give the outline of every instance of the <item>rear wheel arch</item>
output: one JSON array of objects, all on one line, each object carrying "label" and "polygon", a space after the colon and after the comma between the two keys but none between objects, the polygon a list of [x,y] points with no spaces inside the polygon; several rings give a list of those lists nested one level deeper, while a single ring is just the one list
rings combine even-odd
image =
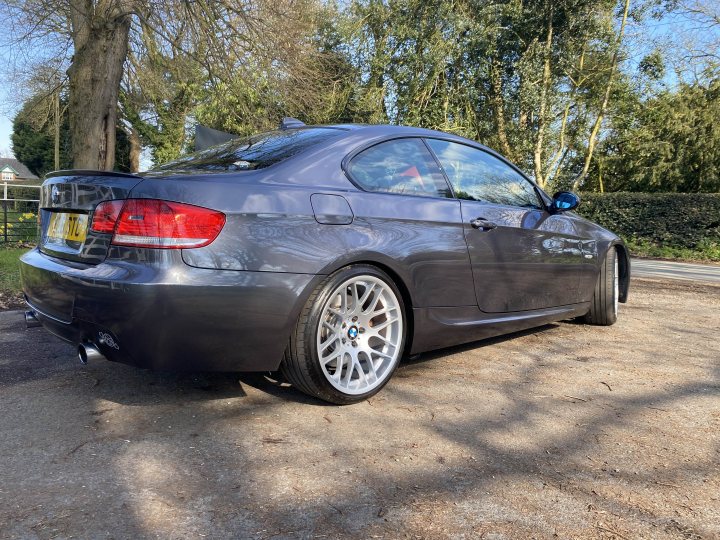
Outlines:
[{"label": "rear wheel arch", "polygon": [[406,322],[406,333],[405,348],[406,354],[411,350],[414,334],[414,318],[413,309],[414,303],[410,289],[402,275],[391,265],[374,257],[365,257],[350,261],[343,261],[335,264],[335,266],[325,270],[323,274],[331,274],[349,266],[356,265],[365,265],[374,267],[385,273],[391,278],[401,295],[404,306]]},{"label": "rear wheel arch", "polygon": [[335,261],[328,265],[319,273],[325,275],[329,275],[351,265],[357,265],[361,264],[366,265],[373,266],[386,273],[391,278],[402,294],[406,309],[410,309],[417,304],[413,300],[413,295],[411,289],[408,285],[410,278],[403,273],[394,263],[394,260],[382,254],[367,252],[357,254],[351,258],[349,257],[344,257]]}]

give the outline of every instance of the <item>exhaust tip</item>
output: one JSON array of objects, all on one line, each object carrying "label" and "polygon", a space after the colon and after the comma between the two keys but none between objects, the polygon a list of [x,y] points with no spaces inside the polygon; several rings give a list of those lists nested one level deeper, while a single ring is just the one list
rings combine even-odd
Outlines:
[{"label": "exhaust tip", "polygon": [[33,328],[41,326],[41,322],[37,318],[33,311],[26,311],[24,315],[25,317],[26,328]]},{"label": "exhaust tip", "polygon": [[95,345],[88,343],[83,343],[78,346],[78,358],[80,362],[84,365],[88,363],[91,359],[93,361],[105,359],[104,355],[103,355]]}]

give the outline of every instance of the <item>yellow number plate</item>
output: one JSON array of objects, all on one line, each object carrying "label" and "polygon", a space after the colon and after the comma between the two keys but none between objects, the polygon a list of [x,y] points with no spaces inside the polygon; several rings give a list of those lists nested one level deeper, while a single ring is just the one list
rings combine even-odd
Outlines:
[{"label": "yellow number plate", "polygon": [[88,215],[84,214],[76,214],[70,213],[56,212],[51,214],[47,235],[48,239],[77,242],[81,243],[85,242],[88,222]]}]

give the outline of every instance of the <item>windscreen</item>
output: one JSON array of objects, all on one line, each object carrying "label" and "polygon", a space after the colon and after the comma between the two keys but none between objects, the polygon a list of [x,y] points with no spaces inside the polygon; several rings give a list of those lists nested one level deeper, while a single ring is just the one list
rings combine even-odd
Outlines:
[{"label": "windscreen", "polygon": [[316,127],[274,131],[248,137],[240,138],[191,154],[152,169],[151,172],[172,171],[237,171],[261,169],[282,161],[305,150],[312,146],[341,134],[342,130],[334,128],[317,128]]}]

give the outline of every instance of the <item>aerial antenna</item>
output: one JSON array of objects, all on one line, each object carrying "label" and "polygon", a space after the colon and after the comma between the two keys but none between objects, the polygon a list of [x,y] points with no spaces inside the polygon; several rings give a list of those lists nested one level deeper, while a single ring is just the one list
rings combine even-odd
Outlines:
[{"label": "aerial antenna", "polygon": [[304,127],[306,124],[298,119],[290,117],[284,117],[281,121],[279,129],[284,130],[295,128]]}]

